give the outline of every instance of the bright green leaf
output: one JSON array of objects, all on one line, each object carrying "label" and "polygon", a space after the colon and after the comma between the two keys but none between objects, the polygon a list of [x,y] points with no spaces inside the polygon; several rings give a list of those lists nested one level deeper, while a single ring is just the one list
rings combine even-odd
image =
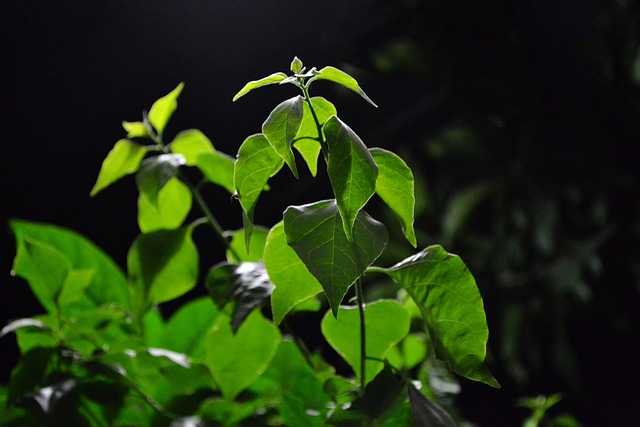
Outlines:
[{"label": "bright green leaf", "polygon": [[192,203],[192,197],[190,189],[181,181],[177,177],[172,177],[166,183],[158,192],[156,203],[152,202],[147,195],[147,193],[141,192],[138,198],[138,222],[141,232],[148,233],[162,229],[174,229],[180,227],[186,218],[191,209]]},{"label": "bright green leaf", "polygon": [[149,136],[147,128],[144,122],[131,122],[123,121],[122,124],[123,128],[127,131],[127,138],[148,138]]},{"label": "bright green leaf", "polygon": [[143,161],[136,176],[136,182],[140,193],[144,193],[152,204],[156,204],[160,189],[172,178],[178,174],[179,167],[185,164],[185,158],[180,154],[164,154],[149,158]]},{"label": "bright green leaf", "polygon": [[177,108],[177,99],[181,92],[185,83],[181,83],[168,94],[154,102],[154,103],[149,111],[148,116],[149,121],[159,134],[162,134],[169,120]]},{"label": "bright green leaf", "polygon": [[267,368],[275,355],[281,340],[280,334],[273,324],[265,319],[259,311],[254,311],[246,320],[234,336],[231,328],[229,318],[221,313],[207,334],[206,349],[206,361],[216,383],[219,387],[224,397],[228,399],[233,399],[243,390],[257,379]]},{"label": "bright green leaf", "polygon": [[203,297],[184,304],[175,312],[167,322],[165,328],[162,341],[162,347],[167,349],[186,354],[192,357],[204,358],[205,352],[205,340],[207,332],[213,324],[219,312],[209,297]]},{"label": "bright green leaf", "polygon": [[204,152],[198,155],[196,161],[196,165],[205,177],[207,181],[223,187],[230,193],[233,194],[235,190],[234,185],[234,165],[235,159],[225,154],[218,151],[213,152]]},{"label": "bright green leaf", "polygon": [[[314,177],[317,173],[317,161],[321,148],[320,142],[321,135],[318,133],[321,132],[316,123],[308,103],[304,101],[303,112],[303,119],[299,130],[294,140],[294,146],[300,153],[307,164],[310,171]],[[321,97],[314,97],[310,99],[320,127],[321,127],[329,117],[336,115],[336,110],[332,103]]]},{"label": "bright green leaf", "polygon": [[241,97],[252,90],[268,85],[279,83],[283,80],[287,78],[286,73],[278,72],[258,80],[248,82],[234,97],[233,100],[234,102]]},{"label": "bright green leaf", "polygon": [[337,205],[334,199],[301,206],[291,206],[284,212],[284,229],[288,245],[293,247],[298,256],[322,286],[334,314],[337,315],[339,305],[348,289],[381,254],[387,242],[387,233],[386,228],[363,211],[358,214],[353,231],[353,240],[349,241],[345,235]]},{"label": "bright green leaf", "polygon": [[262,126],[262,131],[264,135],[276,152],[280,155],[290,168],[295,177],[298,178],[298,173],[292,148],[292,143],[300,128],[302,122],[303,112],[303,98],[300,96],[296,96],[281,103],[272,111]]},{"label": "bright green leaf", "polygon": [[359,137],[345,124],[334,115],[323,124],[323,131],[329,148],[328,173],[341,215],[345,232],[349,240],[352,241],[352,231],[354,222],[358,213],[375,192],[378,173],[378,168],[373,158]]},{"label": "bright green leaf", "polygon": [[189,166],[193,166],[197,164],[198,156],[203,153],[213,153],[215,150],[211,142],[207,136],[199,130],[195,129],[189,129],[179,133],[169,145],[172,153],[181,154],[185,159],[185,164]]},{"label": "bright green leaf", "polygon": [[360,87],[357,81],[351,76],[343,71],[331,66],[323,67],[316,76],[311,79],[314,80],[328,80],[341,85],[357,93],[368,102],[375,107],[377,106],[365,93]]},{"label": "bright green leaf", "polygon": [[245,232],[243,228],[232,233],[232,237],[226,252],[226,257],[228,262],[233,263],[255,261],[262,261],[268,232],[268,230],[264,227],[259,226],[254,228],[250,247],[248,253],[245,243]]},{"label": "bright green leaf", "polygon": [[123,177],[137,171],[143,158],[147,152],[147,148],[125,139],[121,139],[116,143],[103,162],[96,182],[89,195],[94,196],[99,192]]},{"label": "bright green leaf", "polygon": [[375,269],[387,274],[406,290],[419,307],[438,358],[447,362],[450,370],[470,379],[483,382],[493,387],[500,387],[484,365],[488,335],[488,329],[482,299],[473,276],[459,257],[448,253],[439,246],[432,246],[388,269]]},{"label": "bright green leaf", "polygon": [[271,296],[271,303],[274,324],[279,325],[289,311],[299,303],[309,299],[322,291],[321,285],[310,272],[291,247],[287,244],[285,235],[283,222],[279,222],[269,232],[264,250],[264,265],[275,288]]},{"label": "bright green leaf", "polygon": [[301,60],[296,56],[292,61],[291,65],[290,66],[290,70],[295,74],[296,74],[300,73],[303,67],[303,64]]},{"label": "bright green leaf", "polygon": [[[383,300],[365,305],[366,345],[366,356],[371,358],[384,359],[388,351],[405,337],[409,331],[410,319],[408,312],[397,302],[393,300]],[[337,319],[327,313],[321,323],[322,333],[330,344],[345,360],[352,367],[358,378],[362,379],[360,360],[361,355],[360,338],[360,319],[357,307],[349,307],[341,306]],[[366,374],[365,384],[370,382],[383,369],[384,364],[377,360],[366,360]]]},{"label": "bright green leaf", "polygon": [[379,148],[371,148],[370,152],[378,167],[379,174],[375,186],[375,191],[380,197],[391,209],[396,214],[402,225],[402,229],[407,240],[415,247],[417,246],[413,223],[414,219],[415,198],[414,193],[414,178],[411,170],[401,158],[392,152]]},{"label": "bright green leaf", "polygon": [[83,269],[72,269],[68,271],[57,298],[59,307],[68,306],[82,300],[86,290],[91,284],[96,269],[90,268],[85,268]]}]

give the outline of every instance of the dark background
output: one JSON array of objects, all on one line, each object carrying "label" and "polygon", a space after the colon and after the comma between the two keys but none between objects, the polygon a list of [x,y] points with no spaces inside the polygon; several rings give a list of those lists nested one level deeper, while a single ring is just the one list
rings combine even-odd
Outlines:
[{"label": "dark background", "polygon": [[[123,180],[92,199],[88,196],[106,152],[124,135],[120,122],[139,120],[141,112],[183,80],[186,84],[167,135],[188,128],[201,128],[219,150],[233,155],[245,137],[257,131],[273,106],[293,93],[290,88],[270,86],[232,103],[231,98],[246,82],[288,68],[294,54],[310,66],[333,65],[352,73],[380,108],[374,109],[354,95],[320,82],[313,89],[333,100],[341,116],[369,145],[391,148],[407,159],[420,181],[416,223],[421,247],[437,242],[462,256],[474,273],[484,297],[490,328],[490,367],[504,387],[497,391],[465,380],[457,402],[464,416],[481,425],[519,425],[527,412],[515,406],[519,396],[563,392],[565,400],[558,406],[588,426],[628,424],[636,418],[638,369],[633,348],[637,340],[640,260],[639,256],[638,147],[640,140],[640,8],[636,1],[558,1],[372,0],[307,2],[293,1],[73,1],[49,2],[24,0],[0,2],[0,147],[1,193],[0,322],[41,312],[22,280],[10,277],[14,241],[6,225],[8,217],[47,222],[74,229],[92,240],[124,267],[128,247],[137,234],[134,180]],[[288,199],[302,203],[318,199],[325,189],[306,178],[296,187],[285,177],[282,191],[272,191],[258,208],[258,221],[268,225],[278,221]],[[215,214],[227,229],[241,227],[238,203],[215,204]],[[18,354],[10,336],[2,340],[2,379],[5,383]],[[203,251],[203,263],[218,261],[223,254],[215,247]],[[399,246],[394,252],[401,255],[411,250]]]}]

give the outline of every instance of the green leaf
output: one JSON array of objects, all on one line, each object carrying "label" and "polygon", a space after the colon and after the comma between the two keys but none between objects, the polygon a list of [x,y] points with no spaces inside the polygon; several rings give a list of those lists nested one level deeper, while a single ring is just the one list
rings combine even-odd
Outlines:
[{"label": "green leaf", "polygon": [[280,155],[290,168],[295,177],[298,178],[298,173],[292,148],[292,143],[300,128],[302,122],[303,112],[303,98],[300,96],[296,96],[281,103],[272,111],[262,126],[262,131],[264,135],[276,152]]},{"label": "green leaf", "polygon": [[123,121],[122,124],[123,128],[127,131],[127,138],[148,138],[149,134],[147,128],[143,122],[131,122]]},{"label": "green leaf", "polygon": [[408,241],[415,247],[417,246],[416,236],[414,230],[414,210],[415,206],[414,183],[414,178],[411,170],[401,158],[392,152],[379,148],[373,148],[369,150],[378,167],[379,172],[375,187],[375,191],[397,216],[401,223],[403,232]]},{"label": "green leaf", "polygon": [[377,106],[364,92],[360,87],[357,81],[351,76],[343,71],[331,66],[328,66],[321,69],[317,75],[309,80],[328,80],[341,85],[357,93],[368,102],[375,107]]},{"label": "green leaf", "polygon": [[286,73],[278,72],[258,80],[248,82],[234,97],[233,100],[234,102],[241,97],[252,90],[268,85],[279,83],[283,80],[287,78]]},{"label": "green leaf", "polygon": [[213,152],[206,152],[199,154],[196,161],[196,165],[208,182],[224,187],[229,193],[233,194],[235,190],[234,185],[234,165],[235,159],[219,151]]},{"label": "green leaf", "polygon": [[205,342],[206,334],[213,324],[219,313],[217,309],[210,298],[204,297],[189,302],[181,306],[171,317],[166,324],[162,340],[162,347],[197,358],[204,358],[205,354]]},{"label": "green leaf", "polygon": [[252,224],[254,212],[257,201],[269,178],[277,173],[282,167],[284,163],[282,159],[269,143],[263,134],[254,134],[246,139],[239,149],[234,170],[234,186],[244,213],[243,220],[245,232],[246,245],[249,249],[253,228]]},{"label": "green leaf", "polygon": [[[384,359],[388,351],[409,333],[410,318],[408,312],[397,302],[393,300],[381,300],[365,305],[366,345],[366,356],[371,358]],[[324,317],[321,324],[322,333],[330,344],[345,360],[352,367],[358,378],[362,379],[360,361],[360,319],[357,307],[351,307],[341,306],[337,319],[327,313]],[[365,384],[370,382],[383,369],[384,364],[377,360],[366,360],[366,374]]]},{"label": "green leaf", "polygon": [[345,124],[334,115],[323,124],[323,129],[327,142],[329,151],[328,164],[328,173],[341,215],[345,232],[349,240],[352,241],[352,230],[356,216],[375,192],[378,173],[378,168],[373,158],[360,138]]},{"label": "green leaf", "polygon": [[300,73],[303,67],[303,64],[301,60],[296,56],[295,56],[290,66],[290,70],[295,74],[296,74]]},{"label": "green leaf", "polygon": [[11,322],[4,326],[0,332],[0,338],[4,337],[7,334],[25,328],[33,328],[43,330],[49,330],[50,328],[45,324],[38,320],[31,318],[25,318],[21,319],[18,319]]},{"label": "green leaf", "polygon": [[13,267],[14,273],[28,281],[33,291],[45,308],[56,306],[51,298],[57,298],[57,294],[62,288],[70,271],[76,271],[93,270],[88,287],[83,286],[84,296],[81,303],[74,305],[88,309],[98,307],[103,304],[115,304],[124,309],[129,308],[129,297],[127,281],[121,270],[105,253],[84,237],[72,231],[51,225],[15,220],[10,220],[10,226],[16,237],[17,252]]},{"label": "green leaf", "polygon": [[438,405],[427,398],[411,384],[407,382],[407,390],[411,408],[414,424],[417,427],[456,427],[455,423],[448,413]]},{"label": "green leaf", "polygon": [[149,121],[160,135],[162,134],[169,120],[177,108],[177,99],[181,92],[185,84],[181,82],[177,87],[168,94],[154,102],[148,114]]},{"label": "green leaf", "polygon": [[397,283],[405,289],[420,308],[428,332],[435,349],[436,357],[447,362],[449,369],[467,378],[485,383],[499,389],[499,385],[484,365],[488,335],[488,329],[482,299],[473,276],[459,257],[448,253],[439,246],[431,246],[420,253],[408,258],[388,269],[375,269],[387,274]]},{"label": "green leaf", "polygon": [[103,162],[96,182],[90,194],[92,197],[102,190],[126,175],[136,172],[138,169],[142,160],[147,152],[147,148],[125,139],[121,139],[116,143]]},{"label": "green leaf", "polygon": [[337,315],[339,305],[348,289],[381,254],[387,242],[387,233],[386,228],[363,211],[358,214],[353,231],[353,240],[349,241],[344,233],[337,205],[334,199],[306,205],[288,207],[284,214],[284,229],[287,241],[308,269],[322,286],[334,314]]},{"label": "green leaf", "polygon": [[[321,138],[320,131],[317,126],[310,108],[307,102],[303,103],[303,119],[299,130],[294,140],[294,146],[300,153],[307,164],[312,175],[316,177],[317,171],[317,160],[321,149],[320,140]],[[312,97],[311,102],[320,126],[324,124],[329,117],[337,114],[336,109],[332,103],[321,97]]]},{"label": "green leaf", "polygon": [[169,145],[172,153],[180,154],[184,157],[186,166],[195,166],[197,163],[198,156],[203,153],[213,153],[215,150],[212,143],[206,135],[197,129],[189,129],[179,133]]},{"label": "green leaf", "polygon": [[81,302],[84,297],[85,291],[91,284],[96,269],[90,268],[85,269],[72,269],[68,271],[57,298],[59,307],[62,307],[71,305],[77,302]]},{"label": "green leaf", "polygon": [[138,199],[138,222],[141,232],[148,233],[162,229],[174,229],[180,227],[186,218],[191,209],[192,203],[192,197],[190,189],[181,181],[175,177],[171,177],[166,183],[158,192],[156,203],[153,203],[144,192],[140,193]]},{"label": "green leaf", "polygon": [[284,230],[284,223],[281,221],[272,228],[269,232],[264,250],[264,264],[271,281],[275,287],[271,296],[271,304],[274,324],[279,325],[289,311],[298,304],[309,299],[322,291],[322,286],[310,272],[291,247],[287,243]]},{"label": "green leaf", "polygon": [[136,176],[136,182],[140,193],[144,193],[151,203],[157,204],[158,194],[160,190],[169,180],[177,175],[180,166],[185,164],[185,158],[180,154],[162,154],[157,156],[149,158],[143,161]]},{"label": "green leaf", "polygon": [[229,319],[226,315],[220,314],[207,335],[206,348],[206,356],[207,364],[224,397],[228,399],[233,399],[242,391],[253,382],[266,370],[277,351],[281,338],[279,331],[257,311],[253,311],[234,336],[232,332]]},{"label": "green leaf", "polygon": [[50,364],[57,359],[57,349],[45,347],[36,347],[23,354],[18,363],[13,369],[11,373],[11,379],[9,386],[7,399],[10,404],[13,404],[20,399],[33,392],[44,382]]},{"label": "green leaf", "polygon": [[209,294],[216,305],[221,310],[228,302],[235,302],[231,321],[232,333],[236,333],[247,317],[253,310],[265,304],[272,292],[274,287],[269,278],[262,262],[243,262],[239,264],[231,264],[223,262],[212,267],[208,272],[205,282]]},{"label": "green leaf", "polygon": [[162,230],[140,235],[134,242],[127,256],[127,263],[131,285],[132,298],[134,301],[135,313],[139,316],[145,312],[150,305],[174,299],[184,294],[193,288],[196,284],[198,276],[198,253],[191,237],[192,227],[184,227],[173,230]]},{"label": "green leaf", "polygon": [[227,262],[234,263],[254,261],[262,261],[268,232],[268,230],[264,227],[259,226],[259,227],[254,228],[250,247],[248,253],[245,243],[245,232],[243,228],[232,233],[232,237],[229,243],[229,247],[226,252]]}]

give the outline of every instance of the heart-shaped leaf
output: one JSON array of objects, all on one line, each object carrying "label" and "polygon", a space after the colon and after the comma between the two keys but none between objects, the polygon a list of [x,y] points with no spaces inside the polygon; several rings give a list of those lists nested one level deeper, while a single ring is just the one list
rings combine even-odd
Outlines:
[{"label": "heart-shaped leaf", "polygon": [[122,139],[117,142],[108,154],[103,162],[96,182],[90,194],[92,197],[105,188],[127,175],[137,171],[143,158],[147,152],[147,148],[126,139]]},{"label": "heart-shaped leaf", "polygon": [[[392,300],[382,300],[365,305],[366,347],[366,358],[384,359],[388,351],[409,333],[410,317],[406,309],[397,302]],[[349,307],[341,306],[339,314],[337,319],[327,313],[323,319],[321,325],[322,332],[329,343],[345,360],[353,369],[357,376],[362,380],[361,369],[360,324],[360,317],[357,307]],[[371,381],[383,368],[384,364],[377,360],[367,360],[365,365],[366,375],[365,384]]]},{"label": "heart-shaped leaf", "polygon": [[378,168],[373,158],[364,144],[356,134],[336,116],[331,116],[322,127],[327,143],[329,151],[327,170],[340,212],[344,229],[348,239],[352,241],[352,230],[356,216],[375,192],[376,181],[378,174]]},{"label": "heart-shaped leaf", "polygon": [[376,108],[377,106],[365,93],[354,78],[345,72],[329,65],[320,70],[311,80],[328,80],[341,85],[355,92]]},{"label": "heart-shaped leaf", "polygon": [[334,314],[337,315],[339,305],[348,289],[381,254],[387,243],[387,231],[383,224],[375,220],[363,211],[358,212],[353,229],[353,240],[348,240],[343,228],[339,211],[335,200],[328,200],[301,206],[291,206],[284,212],[284,229],[287,242],[295,251],[307,268],[321,284]]},{"label": "heart-shaped leaf", "polygon": [[299,130],[302,122],[303,112],[303,98],[300,96],[296,96],[281,103],[272,111],[262,126],[262,131],[264,135],[275,150],[283,159],[287,164],[296,178],[298,178],[298,173],[292,148],[293,141]]},{"label": "heart-shaped leaf", "polygon": [[241,97],[252,90],[268,85],[279,83],[286,79],[287,75],[281,72],[277,72],[258,80],[248,82],[234,97],[233,100],[234,102]]},{"label": "heart-shaped leaf", "polygon": [[317,171],[317,160],[321,150],[320,139],[321,128],[325,121],[332,116],[337,114],[336,109],[332,103],[321,97],[312,97],[311,102],[316,118],[320,126],[319,130],[315,119],[307,102],[304,103],[302,124],[294,140],[294,146],[304,159],[312,175],[316,177]]},{"label": "heart-shaped leaf", "polygon": [[156,130],[158,134],[162,134],[169,120],[177,108],[177,99],[181,92],[185,83],[181,83],[169,93],[155,101],[151,107],[148,114],[148,119],[151,124]]},{"label": "heart-shaped leaf", "polygon": [[375,191],[380,197],[391,209],[396,214],[402,225],[402,229],[407,240],[415,247],[417,246],[413,223],[414,219],[415,196],[414,195],[414,178],[411,170],[401,158],[392,152],[379,148],[373,148],[369,150],[378,167],[378,175],[375,186]]},{"label": "heart-shaped leaf", "polygon": [[206,361],[214,379],[225,398],[232,400],[243,390],[252,383],[266,370],[277,351],[281,338],[280,333],[274,325],[263,317],[259,311],[253,311],[234,336],[231,328],[229,319],[225,314],[220,314],[207,334],[206,349]]},{"label": "heart-shaped leaf", "polygon": [[499,384],[484,365],[488,335],[488,329],[482,299],[473,276],[459,257],[448,253],[441,246],[432,246],[419,253],[403,261],[388,269],[374,269],[387,274],[397,283],[404,288],[419,307],[435,349],[436,356],[448,363],[450,370],[470,379],[482,382],[499,389]]}]

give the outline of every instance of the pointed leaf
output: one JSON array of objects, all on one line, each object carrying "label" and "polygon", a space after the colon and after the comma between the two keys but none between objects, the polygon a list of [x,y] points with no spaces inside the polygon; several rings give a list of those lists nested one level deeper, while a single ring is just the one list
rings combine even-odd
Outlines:
[{"label": "pointed leaf", "polygon": [[323,291],[320,284],[307,268],[294,251],[287,243],[285,235],[283,222],[279,222],[269,232],[264,252],[264,264],[270,278],[275,287],[271,296],[271,303],[274,324],[279,325],[289,311],[299,303],[308,299]]},{"label": "pointed leaf", "polygon": [[427,398],[411,384],[407,383],[407,388],[413,420],[416,427],[456,427],[455,423],[448,413],[438,405]]},{"label": "pointed leaf", "polygon": [[354,222],[357,215],[374,193],[378,171],[377,165],[366,147],[357,135],[335,115],[327,120],[323,126],[323,131],[327,141],[329,151],[328,166],[328,172],[341,215],[345,232],[349,240],[352,241],[352,231]]},{"label": "pointed leaf", "polygon": [[162,229],[174,229],[180,227],[191,210],[192,202],[192,197],[190,189],[181,181],[175,177],[171,177],[166,183],[158,192],[156,203],[153,203],[148,197],[147,193],[141,192],[138,198],[138,222],[141,232],[148,233]]},{"label": "pointed leaf", "polygon": [[450,370],[470,379],[483,382],[499,389],[499,385],[484,365],[488,335],[488,329],[482,299],[473,276],[459,257],[448,253],[439,246],[432,246],[388,269],[376,270],[384,272],[405,289],[420,309],[438,358],[447,362]]},{"label": "pointed leaf", "polygon": [[295,74],[296,74],[300,73],[303,67],[303,64],[301,60],[296,56],[295,56],[290,66],[290,70]]},{"label": "pointed leaf", "polygon": [[148,138],[149,136],[147,128],[143,122],[131,122],[123,121],[122,124],[123,128],[127,131],[127,138]]},{"label": "pointed leaf", "polygon": [[331,66],[328,66],[321,69],[317,75],[311,80],[328,80],[341,85],[357,93],[368,102],[375,107],[377,106],[364,92],[360,87],[357,81],[351,76],[343,71]]},{"label": "pointed leaf", "polygon": [[226,252],[227,261],[231,263],[247,262],[252,261],[261,261],[263,257],[268,231],[265,227],[259,226],[254,228],[249,250],[248,253],[245,243],[245,233],[244,228],[231,233],[232,237]]},{"label": "pointed leaf", "polygon": [[162,134],[169,120],[177,108],[177,99],[181,92],[185,84],[181,82],[179,85],[168,94],[154,102],[154,103],[149,111],[148,116],[149,121],[160,135]]},{"label": "pointed leaf", "polygon": [[248,82],[234,97],[233,100],[234,102],[241,97],[252,90],[268,85],[279,83],[283,80],[287,78],[286,73],[278,72],[258,80]]},{"label": "pointed leaf", "polygon": [[292,148],[292,143],[300,128],[302,122],[303,110],[303,98],[300,96],[296,96],[281,103],[272,111],[262,126],[262,132],[274,149],[280,155],[290,168],[296,178],[298,178],[298,173]]},{"label": "pointed leaf", "polygon": [[301,206],[291,206],[284,212],[284,228],[287,242],[295,251],[307,268],[321,284],[334,314],[337,315],[338,307],[348,289],[382,253],[387,241],[387,231],[383,224],[376,221],[363,211],[357,215],[353,232],[353,240],[349,241],[344,233],[337,205],[334,199]]},{"label": "pointed leaf", "polygon": [[156,204],[159,191],[169,180],[178,174],[179,167],[185,164],[185,158],[180,154],[164,154],[149,158],[143,161],[136,176],[136,181],[139,191],[145,194],[151,203]]},{"label": "pointed leaf", "polygon": [[219,312],[213,303],[210,298],[204,297],[189,302],[181,306],[179,310],[175,312],[167,322],[162,337],[162,347],[167,349],[186,354],[192,357],[199,357],[204,358],[205,353],[204,349],[206,334],[218,316]]},{"label": "pointed leaf", "polygon": [[379,148],[371,148],[370,152],[378,167],[379,172],[375,187],[375,191],[380,197],[391,209],[396,214],[402,225],[402,229],[407,240],[415,247],[417,246],[413,223],[414,219],[415,198],[414,193],[414,178],[411,170],[401,158],[392,152]]},{"label": "pointed leaf", "polygon": [[273,324],[265,319],[259,311],[254,311],[246,320],[234,336],[228,317],[221,313],[207,335],[206,348],[206,356],[207,364],[224,397],[231,400],[252,383],[266,370],[277,351],[281,338],[280,334]]},{"label": "pointed leaf", "polygon": [[[391,300],[382,300],[366,305],[365,310],[366,340],[366,356],[371,358],[384,359],[388,351],[409,333],[410,318],[408,313],[398,302]],[[327,313],[321,323],[322,332],[329,343],[345,360],[352,367],[358,378],[362,379],[360,361],[360,319],[357,307],[351,307],[341,306],[337,319]],[[370,382],[383,369],[384,364],[377,360],[366,360],[366,374],[365,384]]]},{"label": "pointed leaf", "polygon": [[169,145],[172,153],[180,154],[184,157],[186,165],[193,166],[197,164],[198,156],[203,153],[213,153],[215,150],[211,142],[208,137],[198,129],[189,129],[179,133]]},{"label": "pointed leaf", "polygon": [[[321,129],[318,128],[308,103],[304,101],[303,112],[303,119],[299,130],[294,140],[294,146],[300,153],[307,164],[312,175],[316,177],[317,171],[317,160],[321,149],[320,142],[321,134],[320,136]],[[336,110],[332,103],[321,97],[314,97],[310,100],[321,128],[329,117],[336,115]]]},{"label": "pointed leaf", "polygon": [[121,139],[116,143],[103,162],[96,182],[90,194],[92,197],[102,190],[126,175],[136,172],[138,169],[142,160],[147,152],[147,148],[125,139]]},{"label": "pointed leaf", "polygon": [[233,194],[235,190],[234,187],[234,165],[235,159],[219,151],[216,151],[211,153],[203,153],[199,154],[196,161],[196,165],[205,177],[207,181],[223,187],[230,193]]},{"label": "pointed leaf", "polygon": [[257,201],[269,178],[279,171],[283,165],[283,160],[269,143],[263,134],[254,134],[246,139],[239,149],[234,169],[234,184],[237,195],[244,212],[243,219],[247,249],[249,247],[252,231],[253,215]]}]

